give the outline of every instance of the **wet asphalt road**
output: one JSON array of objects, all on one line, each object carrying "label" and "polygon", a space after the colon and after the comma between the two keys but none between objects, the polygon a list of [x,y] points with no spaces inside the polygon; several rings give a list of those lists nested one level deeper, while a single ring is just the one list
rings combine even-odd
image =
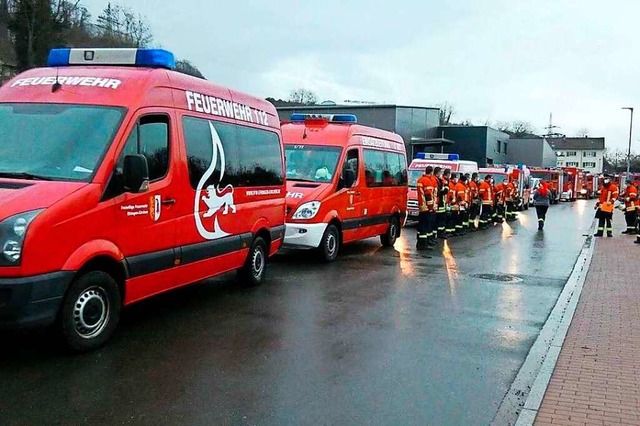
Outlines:
[{"label": "wet asphalt road", "polygon": [[[128,309],[111,344],[98,352],[73,356],[64,355],[47,332],[36,335],[0,335],[0,424],[232,424],[236,425],[395,424],[489,424],[554,304],[577,257],[593,217],[592,202],[580,201],[551,207],[546,230],[539,234],[534,210],[522,213],[519,222],[449,241],[441,251],[418,254],[414,251],[415,231],[409,227],[394,249],[383,249],[375,239],[347,246],[338,262],[325,266],[308,253],[287,253],[279,256],[270,267],[267,284],[255,289],[240,289],[230,276],[163,295]],[[476,279],[473,274],[495,274]]]}]

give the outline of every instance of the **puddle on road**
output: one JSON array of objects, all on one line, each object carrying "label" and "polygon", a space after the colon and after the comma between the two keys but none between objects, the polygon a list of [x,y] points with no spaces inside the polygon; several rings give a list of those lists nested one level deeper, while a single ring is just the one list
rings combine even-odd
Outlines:
[{"label": "puddle on road", "polygon": [[511,283],[518,283],[523,282],[523,279],[517,276],[509,274],[503,274],[481,273],[473,274],[469,275],[473,278],[476,278],[489,281]]}]

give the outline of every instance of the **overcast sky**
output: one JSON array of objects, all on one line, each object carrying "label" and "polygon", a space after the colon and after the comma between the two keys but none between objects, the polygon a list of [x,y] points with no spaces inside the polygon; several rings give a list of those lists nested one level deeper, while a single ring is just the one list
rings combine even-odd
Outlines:
[{"label": "overcast sky", "polygon": [[[447,101],[455,106],[454,120],[483,125],[487,122],[521,120],[532,122],[538,132],[544,132],[551,112],[561,132],[572,135],[582,128],[588,128],[590,136],[605,136],[608,147],[627,150],[630,112],[621,110],[622,106],[638,106],[637,123],[640,123],[640,56],[638,52],[640,1],[566,0],[471,0],[423,1],[331,0],[315,1],[253,0],[235,1],[185,0],[177,1],[127,0],[120,2],[145,15],[154,35],[154,44],[172,50],[177,57],[191,60],[211,81],[262,97],[287,98],[292,89],[303,87],[316,92],[320,100],[356,100],[429,106]],[[82,0],[95,18],[106,5],[107,0]],[[633,150],[640,153],[640,127],[634,125]]]}]

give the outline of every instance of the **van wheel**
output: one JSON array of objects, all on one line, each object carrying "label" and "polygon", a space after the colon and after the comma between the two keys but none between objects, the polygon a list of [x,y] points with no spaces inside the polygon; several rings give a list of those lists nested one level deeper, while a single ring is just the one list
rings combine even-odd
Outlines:
[{"label": "van wheel", "polygon": [[399,223],[398,218],[394,216],[391,220],[389,227],[386,233],[380,236],[381,244],[385,247],[392,247],[395,243],[398,236],[400,227]]},{"label": "van wheel", "polygon": [[267,259],[266,249],[267,245],[265,241],[262,237],[255,237],[244,265],[239,271],[238,275],[243,284],[247,286],[257,286],[261,284],[266,273]]},{"label": "van wheel", "polygon": [[326,262],[332,262],[336,260],[340,247],[340,237],[339,232],[336,226],[332,224],[329,224],[326,229],[323,236],[320,244],[319,249],[322,259]]},{"label": "van wheel", "polygon": [[81,276],[73,282],[68,290],[63,302],[59,319],[60,330],[64,340],[69,347],[76,351],[86,351],[98,348],[105,344],[115,331],[119,320],[121,308],[121,296],[117,283],[111,275],[101,271],[91,271]]}]

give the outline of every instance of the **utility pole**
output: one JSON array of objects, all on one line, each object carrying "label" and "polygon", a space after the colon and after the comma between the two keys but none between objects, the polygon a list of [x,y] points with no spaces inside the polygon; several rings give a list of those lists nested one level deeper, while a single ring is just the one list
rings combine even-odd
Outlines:
[{"label": "utility pole", "polygon": [[628,180],[630,178],[630,174],[631,152],[632,135],[633,123],[633,114],[634,108],[632,107],[624,107],[621,109],[625,109],[630,111],[630,117],[629,138],[628,144],[627,163],[626,171],[627,175],[626,174]]}]

